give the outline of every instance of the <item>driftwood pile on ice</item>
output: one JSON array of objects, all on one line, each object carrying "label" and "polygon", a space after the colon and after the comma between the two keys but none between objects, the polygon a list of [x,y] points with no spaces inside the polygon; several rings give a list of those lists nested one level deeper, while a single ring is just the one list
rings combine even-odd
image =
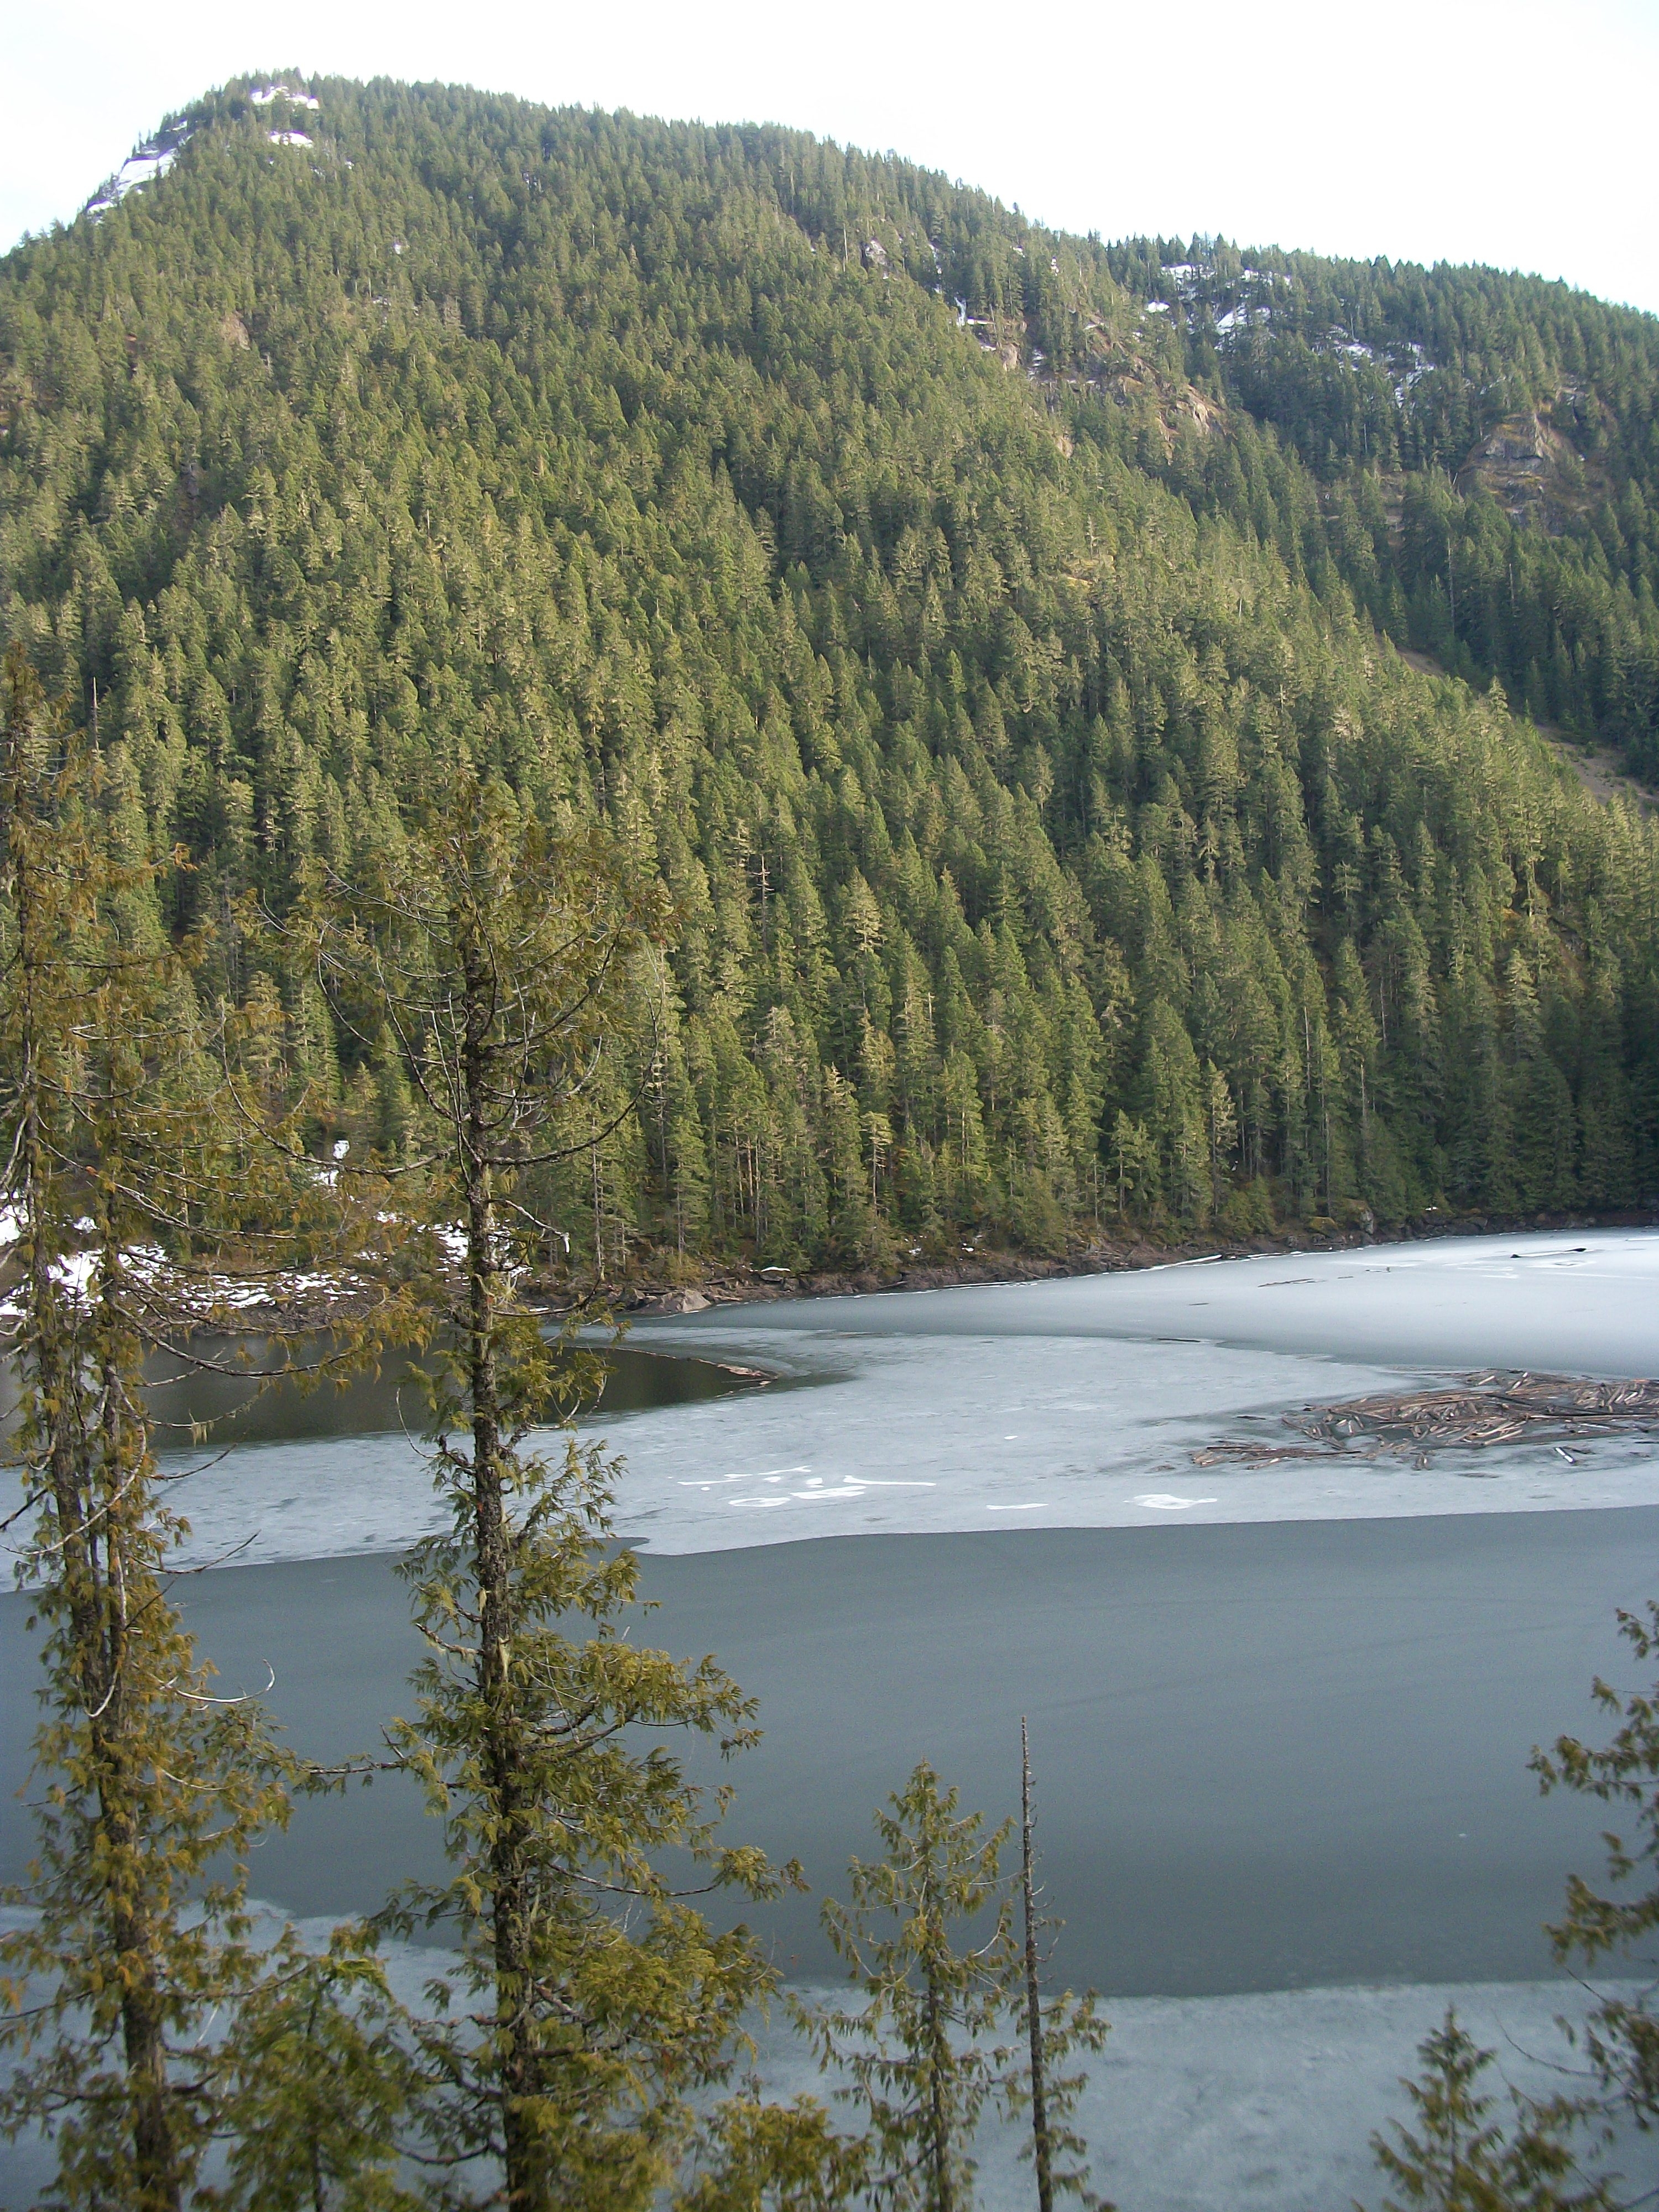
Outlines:
[{"label": "driftwood pile on ice", "polygon": [[1659,1382],[1651,1380],[1591,1381],[1560,1376],[1488,1370],[1466,1376],[1451,1386],[1399,1395],[1371,1396],[1284,1415],[1284,1423],[1308,1441],[1226,1440],[1192,1454],[1195,1465],[1211,1466],[1230,1462],[1263,1466],[1288,1459],[1322,1458],[1338,1453],[1364,1459],[1406,1451],[1425,1466],[1431,1450],[1486,1447],[1529,1438],[1556,1444],[1612,1434],[1659,1430]]}]

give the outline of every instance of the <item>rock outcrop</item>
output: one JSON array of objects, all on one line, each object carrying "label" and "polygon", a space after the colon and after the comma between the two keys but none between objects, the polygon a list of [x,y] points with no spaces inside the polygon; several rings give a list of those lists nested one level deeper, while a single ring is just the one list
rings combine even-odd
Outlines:
[{"label": "rock outcrop", "polygon": [[1467,494],[1478,482],[1516,523],[1534,523],[1554,535],[1584,514],[1604,495],[1605,481],[1599,465],[1579,453],[1570,440],[1534,409],[1505,417],[1473,448],[1457,477],[1457,488]]}]

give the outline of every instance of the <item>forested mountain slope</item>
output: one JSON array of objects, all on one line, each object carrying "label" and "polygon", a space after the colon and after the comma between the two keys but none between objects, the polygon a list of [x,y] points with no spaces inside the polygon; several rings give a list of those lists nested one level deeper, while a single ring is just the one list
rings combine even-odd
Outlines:
[{"label": "forested mountain slope", "polygon": [[[544,813],[606,817],[637,870],[661,872],[679,915],[667,969],[640,968],[637,1022],[610,1079],[641,1095],[596,1163],[543,1194],[549,1217],[614,1267],[631,1237],[781,1261],[875,1259],[983,1231],[1051,1249],[1119,1216],[1247,1231],[1281,1218],[1631,1205],[1659,1190],[1659,858],[1653,824],[1586,797],[1503,696],[1411,672],[1375,626],[1431,636],[1441,508],[1463,561],[1502,510],[1432,476],[1486,416],[1394,397],[1389,450],[1367,411],[1304,401],[1334,358],[1289,323],[1223,355],[1196,325],[1222,269],[1176,277],[1156,255],[1055,236],[940,178],[773,130],[672,126],[421,88],[294,80],[217,94],[168,126],[166,173],[0,263],[0,622],[96,733],[111,767],[111,835],[170,852],[168,926],[207,933],[204,990],[281,1004],[288,1077],[321,1081],[336,1102],[318,1134],[398,1143],[408,1090],[393,1048],[346,1036],[246,904],[289,913],[307,866],[390,838],[463,756]],[[1600,414],[1596,465],[1630,514],[1625,568],[1595,549],[1605,500],[1538,558],[1583,565],[1643,624],[1653,326],[1563,295],[1629,374]],[[1503,401],[1554,410],[1549,362]],[[1403,538],[1385,510],[1405,468]]]},{"label": "forested mountain slope", "polygon": [[1194,240],[1189,247],[1146,241],[1111,248],[1113,272],[1171,325],[1170,354],[1205,392],[1237,410],[1229,453],[1186,451],[1169,473],[1191,497],[1251,520],[1273,498],[1253,431],[1269,427],[1313,478],[1279,495],[1278,532],[1310,568],[1329,557],[1376,621],[1468,677],[1501,676],[1517,708],[1623,748],[1638,775],[1659,776],[1659,320],[1551,283],[1481,269],[1396,267],[1271,252],[1243,255],[1223,241]]}]

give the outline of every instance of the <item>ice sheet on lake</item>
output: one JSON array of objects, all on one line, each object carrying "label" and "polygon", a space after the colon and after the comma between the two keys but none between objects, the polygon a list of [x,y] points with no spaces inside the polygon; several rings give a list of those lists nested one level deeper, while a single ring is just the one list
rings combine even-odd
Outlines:
[{"label": "ice sheet on lake", "polygon": [[[809,1534],[979,1529],[1018,1510],[1024,1526],[1137,1526],[1164,1519],[1246,1521],[1382,1516],[1652,1502],[1659,1498],[1659,1455],[1641,1439],[1596,1443],[1570,1466],[1548,1444],[1443,1457],[1425,1471],[1405,1461],[1338,1457],[1261,1467],[1194,1467],[1192,1455],[1221,1434],[1282,1437],[1281,1413],[1311,1401],[1402,1389],[1421,1379],[1419,1372],[1210,1345],[988,1332],[984,1336],[876,1334],[855,1341],[808,1339],[809,1350],[839,1357],[848,1377],[810,1391],[775,1390],[638,1417],[616,1438],[628,1463],[619,1497],[621,1525],[665,1552],[789,1540]],[[750,1326],[722,1345],[760,1366],[805,1369],[800,1336]]]},{"label": "ice sheet on lake", "polygon": [[1637,1436],[1574,1445],[1571,1463],[1547,1441],[1437,1455],[1427,1469],[1401,1458],[1347,1457],[1195,1469],[1191,1454],[1223,1435],[1287,1439],[1281,1416],[1308,1403],[1413,1387],[1448,1374],[1495,1365],[1606,1376],[1659,1374],[1659,1235],[1626,1232],[1443,1242],[1205,1264],[1034,1284],[792,1303],[641,1323],[633,1343],[740,1359],[789,1375],[837,1369],[849,1379],[810,1393],[775,1392],[638,1419],[624,1437],[623,1525],[666,1552],[836,1533],[978,1528],[1014,1509],[1027,1525],[1121,1526],[1171,1517],[1230,1522],[1522,1510],[1659,1502],[1659,1449]]},{"label": "ice sheet on lake", "polygon": [[[1328,1252],[1280,1253],[1242,1261],[1192,1261],[1146,1270],[1036,1283],[793,1303],[765,1309],[718,1309],[672,1324],[690,1348],[763,1315],[757,1326],[808,1334],[1068,1336],[1172,1339],[1403,1365],[1435,1373],[1490,1365],[1613,1377],[1659,1373],[1659,1231],[1616,1231],[1453,1238]],[[664,1339],[669,1322],[640,1323],[634,1340],[643,1346]]]},{"label": "ice sheet on lake", "polygon": [[[1113,2026],[1103,2055],[1091,2060],[1076,2124],[1091,2147],[1093,2187],[1119,2205],[1151,2212],[1329,2212],[1332,2206],[1379,2203],[1386,2190],[1368,2149],[1371,2133],[1409,2115],[1400,2077],[1419,2072],[1416,2046],[1451,2005],[1480,2045],[1498,2054],[1485,2080],[1500,2101],[1494,2119],[1509,2119],[1500,2075],[1525,2093],[1544,2098],[1587,2084],[1554,2069],[1572,2059],[1555,2024],[1558,2014],[1581,2021],[1591,2001],[1572,1983],[1331,1988],[1232,1997],[1112,1999],[1103,2008]],[[1022,2212],[1035,2199],[1030,2166],[1019,2160],[1019,2131],[992,2124],[981,2134],[975,2199],[984,2212]],[[810,2057],[790,2030],[776,2021],[759,2034],[761,2073],[771,2094],[823,2094]],[[1659,2142],[1626,2129],[1613,2146],[1607,2163],[1626,2178],[1626,2203],[1659,2180]]]},{"label": "ice sheet on lake", "polygon": [[[1407,2114],[1399,2077],[1418,2072],[1416,2045],[1451,2007],[1481,2047],[1498,2053],[1486,2081],[1502,2097],[1498,2076],[1539,2098],[1578,2086],[1557,2069],[1572,2060],[1556,2025],[1559,2016],[1581,2022],[1593,1999],[1571,1982],[1528,1984],[1328,1988],[1234,1997],[1113,1999],[1103,2007],[1112,2029],[1103,2054],[1091,2060],[1076,2121],[1091,2149],[1093,2185],[1106,2197],[1142,2212],[1328,2212],[1332,2205],[1379,2203],[1383,2192],[1368,2147],[1370,2133]],[[975,2200],[984,2212],[1025,2212],[1033,2191],[1018,2129],[991,2122],[980,2133]],[[753,2024],[759,2075],[769,2096],[824,2095],[829,2086],[780,2010]],[[37,2136],[0,2149],[0,2212],[18,2212],[34,2203],[53,2172],[51,2152]],[[382,1953],[395,1996],[418,2012],[427,2008],[426,1984],[453,1965],[446,1952],[392,1942]],[[1626,2178],[1626,2201],[1659,2182],[1659,2142],[1624,2131],[1605,2161]],[[256,1907],[255,1942],[273,1940],[284,1917]],[[306,1919],[297,1931],[316,1950],[327,1945],[331,1923]],[[801,1990],[809,2000],[845,2002],[842,1988]],[[1635,1996],[1641,1984],[1607,1984],[1601,1994]],[[21,1917],[0,1911],[0,1926]]]},{"label": "ice sheet on lake", "polygon": [[[623,1457],[618,1524],[659,1552],[683,1553],[841,1534],[1389,1516],[1659,1504],[1659,1450],[1638,1437],[1575,1444],[1571,1464],[1547,1441],[1437,1455],[1427,1470],[1395,1457],[1194,1468],[1191,1454],[1221,1437],[1285,1437],[1284,1412],[1491,1365],[1601,1376],[1659,1375],[1659,1233],[1622,1232],[1456,1240],[1167,1268],[1036,1284],[777,1303],[639,1322],[629,1340],[636,1348],[737,1360],[778,1373],[782,1387],[633,1415],[599,1427]],[[188,1558],[248,1562],[398,1549],[442,1522],[425,1462],[401,1435],[244,1446],[174,1486],[173,1502],[193,1526]]]}]

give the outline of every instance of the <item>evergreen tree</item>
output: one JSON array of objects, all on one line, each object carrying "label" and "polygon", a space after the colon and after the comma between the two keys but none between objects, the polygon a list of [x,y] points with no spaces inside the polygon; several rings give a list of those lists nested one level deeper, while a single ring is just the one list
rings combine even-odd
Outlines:
[{"label": "evergreen tree", "polygon": [[[1030,2118],[1040,2196],[1058,2188],[1093,2204],[1083,2170],[1056,2168],[1054,2154],[1080,2154],[1085,2148],[1066,2124],[1082,2081],[1056,2072],[1078,2047],[1097,2051],[1106,2033],[1091,2000],[1060,1996],[1042,2016],[1028,1839],[1023,1888],[1028,1917],[1024,1943],[1016,1931],[1014,1899],[999,1862],[1012,1822],[988,1833],[981,1814],[958,1813],[958,1798],[924,1761],[874,1820],[884,1856],[849,1865],[850,1905],[825,1901],[823,1928],[863,2002],[846,2008],[793,2008],[826,2071],[849,2077],[836,2094],[867,2122],[860,2152],[860,2184],[874,2203],[924,2212],[965,2212],[973,2201],[975,2131],[988,2103]],[[1026,2063],[998,2039],[1013,2027],[1024,2030]]]},{"label": "evergreen tree", "polygon": [[[868,2122],[869,2191],[878,2203],[936,2212],[963,2212],[972,2201],[973,2137],[981,2113],[1000,2085],[1006,2053],[991,2039],[1004,2027],[1022,1966],[998,1856],[1012,1823],[986,1835],[982,1815],[957,1814],[958,1798],[924,1761],[874,1820],[884,1856],[872,1863],[850,1862],[851,1905],[827,1900],[821,1914],[826,1933],[865,2002],[857,2008],[799,2013],[826,2069],[851,2076],[838,2095],[855,2103]],[[963,1923],[972,1930],[968,1948],[957,1948]]]},{"label": "evergreen tree", "polygon": [[1092,1991],[1080,1999],[1067,1992],[1044,2003],[1042,1990],[1041,1931],[1057,1924],[1039,1917],[1030,1765],[1027,1727],[1021,1717],[1020,1902],[1025,2065],[1013,2069],[1005,2085],[1005,2097],[1012,2112],[1029,2114],[1031,2157],[1040,2212],[1052,2212],[1055,2191],[1077,2197],[1097,2212],[1112,2212],[1089,2188],[1087,2166],[1056,2166],[1056,2154],[1076,2160],[1085,2155],[1086,2145],[1070,2122],[1087,2077],[1060,2071],[1079,2049],[1097,2055],[1103,2049],[1109,2027],[1098,2015]]},{"label": "evergreen tree", "polygon": [[695,2131],[687,2097],[729,2072],[745,2008],[770,1988],[772,1973],[743,1927],[719,1935],[670,1887],[664,1858],[689,1854],[711,1887],[766,1895],[778,1881],[755,1850],[719,1845],[701,1795],[653,1734],[685,1729],[734,1750],[753,1741],[752,1705],[710,1660],[687,1665],[630,1640],[637,1568],[611,1539],[609,1468],[570,1436],[553,1462],[524,1449],[531,1428],[569,1413],[594,1376],[571,1335],[550,1347],[514,1287],[526,1263],[544,1255],[547,1227],[523,1202],[528,1177],[569,1157],[586,1158],[618,1120],[615,1100],[597,1079],[624,967],[653,921],[650,895],[621,888],[615,854],[594,837],[554,837],[498,784],[464,771],[440,793],[415,835],[375,854],[361,877],[323,884],[313,927],[318,963],[344,1019],[361,1033],[390,1028],[416,1101],[416,1149],[398,1188],[434,1333],[434,1478],[453,1507],[450,1528],[417,1547],[406,1566],[428,1656],[416,1675],[416,1716],[392,1729],[395,1758],[422,1780],[447,1836],[451,1877],[404,1891],[383,1917],[403,1933],[424,1923],[454,1931],[462,1959],[435,2016],[417,2028],[426,2091],[414,2114],[433,2157],[499,2160],[504,2201],[516,2209],[646,2206],[670,2180]]},{"label": "evergreen tree", "polygon": [[1481,2091],[1480,2077],[1495,2056],[1477,2047],[1449,2009],[1442,2025],[1419,2045],[1422,2075],[1404,2083],[1419,2133],[1393,2123],[1393,2141],[1378,2135],[1371,2139],[1376,2161],[1399,2194],[1383,2199],[1387,2212],[1612,2212],[1614,2207],[1612,2177],[1591,2181],[1580,2174],[1568,2140],[1580,2116],[1569,2100],[1538,2103],[1511,2091],[1516,2124],[1510,2133],[1491,2117],[1497,2100]]},{"label": "evergreen tree", "polygon": [[215,2014],[240,2004],[261,1972],[244,1899],[247,1852],[260,1833],[287,1819],[284,1769],[257,1703],[215,1694],[168,1591],[167,1558],[184,1530],[161,1504],[143,1397],[144,1333],[167,1308],[167,1255],[149,1240],[176,1237],[181,1217],[203,1194],[190,1042],[168,1019],[171,957],[131,927],[146,880],[113,867],[100,842],[96,766],[79,740],[60,738],[27,665],[15,648],[5,665],[3,755],[0,757],[6,971],[0,1006],[8,1203],[16,1235],[12,1341],[21,1395],[15,1452],[35,1520],[22,1565],[45,1642],[45,1717],[35,1736],[38,1852],[16,1896],[34,1916],[0,1941],[18,2008],[0,2017],[0,2036],[21,2054],[0,2107],[4,2130],[49,2125],[58,2161],[54,2202],[173,2212],[189,2197],[204,2148],[225,2115],[225,2067],[210,2032]]},{"label": "evergreen tree", "polygon": [[309,1952],[289,1933],[262,1960],[260,1974],[240,2005],[226,2056],[226,2090],[217,2131],[225,2144],[226,2179],[195,2199],[212,2212],[414,2212],[430,2203],[428,2192],[409,2180],[405,2149],[418,2139],[412,2123],[427,2087],[409,2016],[392,1997],[380,1962],[358,1928],[337,1929],[325,1954]]},{"label": "evergreen tree", "polygon": [[[1587,1972],[1604,1960],[1628,1954],[1659,1928],[1659,1693],[1651,1689],[1624,1698],[1598,1677],[1593,1686],[1597,1705],[1620,1723],[1608,1743],[1598,1747],[1564,1735],[1547,1752],[1535,1751],[1530,1762],[1545,1795],[1564,1788],[1626,1811],[1638,1832],[1628,1842],[1618,1832],[1607,1832],[1605,1889],[1577,1874],[1569,1880],[1564,1917],[1548,1930],[1558,1960],[1577,1960]],[[1659,2121],[1659,2023],[1645,1998],[1601,1998],[1591,2010],[1583,2034],[1586,2051],[1611,2109],[1626,2111],[1644,2129]],[[1659,1656],[1659,1604],[1650,1603],[1645,1617],[1620,1611],[1620,1627],[1637,1661],[1646,1664]]]}]

